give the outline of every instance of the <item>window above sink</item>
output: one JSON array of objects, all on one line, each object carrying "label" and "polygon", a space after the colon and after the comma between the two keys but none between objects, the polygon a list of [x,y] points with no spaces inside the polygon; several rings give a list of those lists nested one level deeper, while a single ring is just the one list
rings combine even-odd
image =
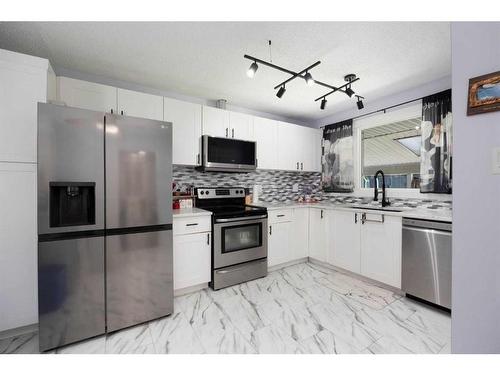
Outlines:
[{"label": "window above sink", "polygon": [[421,134],[420,129],[421,117],[419,116],[396,122],[361,130],[361,179],[360,184],[361,188],[374,188],[374,183],[373,177],[377,170],[384,171],[387,188],[413,188],[418,189],[420,186],[420,156]]}]

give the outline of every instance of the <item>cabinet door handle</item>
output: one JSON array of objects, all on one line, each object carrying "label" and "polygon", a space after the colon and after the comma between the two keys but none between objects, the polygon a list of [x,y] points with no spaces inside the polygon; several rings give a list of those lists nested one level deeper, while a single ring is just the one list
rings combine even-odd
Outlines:
[{"label": "cabinet door handle", "polygon": [[112,109],[111,108],[110,113],[113,114],[114,110]]},{"label": "cabinet door handle", "polygon": [[356,224],[358,220],[357,217],[357,213],[355,213],[355,221],[354,219],[355,224]]},{"label": "cabinet door handle", "polygon": [[299,170],[299,162],[297,162],[297,164],[296,169]]},{"label": "cabinet door handle", "polygon": [[122,109],[121,111],[121,115],[124,115],[124,111]]},{"label": "cabinet door handle", "polygon": [[278,214],[277,217],[283,217],[286,215],[282,214]]},{"label": "cabinet door handle", "polygon": [[200,162],[200,155],[198,152],[197,157],[197,163],[199,166]]},{"label": "cabinet door handle", "polygon": [[303,170],[303,163],[301,161],[301,170]]},{"label": "cabinet door handle", "polygon": [[256,167],[258,167],[258,159],[257,158],[255,159]]},{"label": "cabinet door handle", "polygon": [[272,235],[272,227],[270,224],[269,229],[269,235]]},{"label": "cabinet door handle", "polygon": [[232,130],[232,138],[234,138],[234,127]]},{"label": "cabinet door handle", "polygon": [[196,226],[199,224],[197,223],[190,223],[186,224],[186,226]]},{"label": "cabinet door handle", "polygon": [[207,245],[210,245],[210,233],[207,233]]},{"label": "cabinet door handle", "polygon": [[363,213],[362,215],[361,222],[363,224],[363,226],[366,220],[366,213]]},{"label": "cabinet door handle", "polygon": [[227,138],[228,136],[228,128],[226,128],[225,135]]},{"label": "cabinet door handle", "polygon": [[323,210],[321,210],[321,219],[323,219]]}]

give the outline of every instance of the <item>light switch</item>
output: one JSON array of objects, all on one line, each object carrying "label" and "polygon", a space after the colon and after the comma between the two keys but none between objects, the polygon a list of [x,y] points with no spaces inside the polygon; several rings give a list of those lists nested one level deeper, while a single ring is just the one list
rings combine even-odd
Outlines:
[{"label": "light switch", "polygon": [[500,174],[500,147],[498,147],[492,149],[492,174]]}]

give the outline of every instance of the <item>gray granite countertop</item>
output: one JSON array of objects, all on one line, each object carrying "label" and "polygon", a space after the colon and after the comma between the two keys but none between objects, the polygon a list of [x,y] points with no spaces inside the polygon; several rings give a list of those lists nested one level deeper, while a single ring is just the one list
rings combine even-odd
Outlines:
[{"label": "gray granite countertop", "polygon": [[370,203],[366,204],[354,203],[354,204],[331,202],[301,203],[292,201],[287,202],[259,202],[252,205],[265,207],[269,210],[304,207],[313,207],[327,209],[361,211],[369,209],[372,211],[382,212],[387,215],[403,217],[452,222],[452,211],[449,209],[441,209],[402,207],[391,206],[383,208],[378,205]]}]

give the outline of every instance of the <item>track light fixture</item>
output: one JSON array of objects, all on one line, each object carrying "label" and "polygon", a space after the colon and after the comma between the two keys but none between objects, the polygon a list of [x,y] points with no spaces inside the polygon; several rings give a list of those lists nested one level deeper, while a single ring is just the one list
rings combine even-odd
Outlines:
[{"label": "track light fixture", "polygon": [[282,86],[281,86],[276,95],[279,98],[281,98],[284,94],[286,91],[286,89],[284,85]]},{"label": "track light fixture", "polygon": [[[320,60],[298,72],[293,71],[274,64],[270,61],[266,61],[249,55],[244,55],[244,58],[253,61],[246,74],[251,78],[253,78],[258,68],[257,63],[261,64],[288,74],[292,76],[280,83],[273,88],[278,89],[276,96],[280,99],[286,92],[285,84],[297,78],[304,79],[309,86],[316,84],[332,90],[314,100],[316,101],[321,100],[320,109],[325,110],[327,102],[326,97],[338,91],[343,93],[351,97],[356,93],[352,88],[353,83],[360,79],[354,74],[349,74],[344,77],[346,83],[337,87],[314,79],[309,71],[321,63]],[[357,103],[358,109],[362,109],[363,105],[362,101],[363,97],[356,95],[358,99]]]},{"label": "track light fixture", "polygon": [[357,104],[358,110],[360,110],[364,108],[364,105],[362,101],[360,96],[356,96],[357,98]]},{"label": "track light fixture", "polygon": [[353,96],[355,92],[351,89],[350,85],[346,88],[345,93],[350,97],[352,97]]},{"label": "track light fixture", "polygon": [[256,61],[254,61],[251,65],[247,71],[247,75],[249,78],[253,78],[258,68]]},{"label": "track light fixture", "polygon": [[304,78],[306,82],[309,86],[312,86],[315,82],[312,76],[309,72],[305,72],[307,73],[304,76]]}]

